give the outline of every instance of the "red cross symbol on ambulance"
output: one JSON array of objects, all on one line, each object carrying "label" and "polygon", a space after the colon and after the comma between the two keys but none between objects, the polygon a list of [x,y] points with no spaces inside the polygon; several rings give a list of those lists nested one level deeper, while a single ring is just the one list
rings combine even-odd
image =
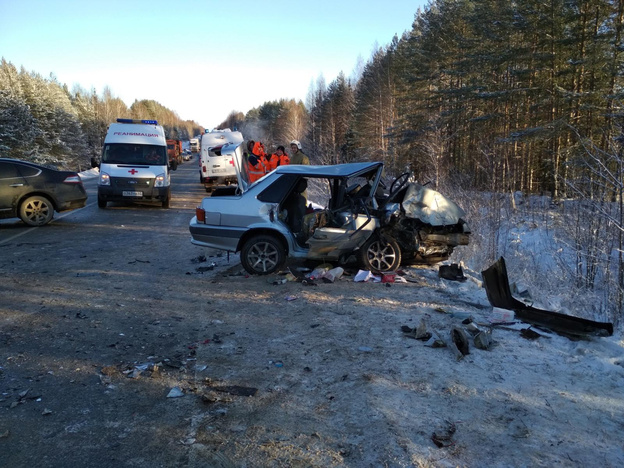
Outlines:
[{"label": "red cross symbol on ambulance", "polygon": [[139,172],[133,168],[127,172],[129,172],[129,173],[133,175]]}]

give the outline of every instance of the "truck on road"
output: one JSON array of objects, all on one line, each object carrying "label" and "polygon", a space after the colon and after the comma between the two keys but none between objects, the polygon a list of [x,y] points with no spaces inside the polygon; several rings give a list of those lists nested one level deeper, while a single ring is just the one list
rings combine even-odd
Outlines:
[{"label": "truck on road", "polygon": [[167,151],[170,164],[174,159],[178,164],[182,164],[183,158],[182,140],[168,139],[166,140],[167,146]]},{"label": "truck on road", "polygon": [[193,153],[198,153],[200,150],[200,142],[199,138],[192,138],[194,139],[190,139],[190,148]]}]

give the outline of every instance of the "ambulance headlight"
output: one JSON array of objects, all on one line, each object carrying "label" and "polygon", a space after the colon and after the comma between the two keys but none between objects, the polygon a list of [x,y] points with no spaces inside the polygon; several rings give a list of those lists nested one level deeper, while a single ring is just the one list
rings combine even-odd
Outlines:
[{"label": "ambulance headlight", "polygon": [[106,186],[110,186],[110,178],[109,174],[102,172],[99,177],[98,185]]},{"label": "ambulance headlight", "polygon": [[158,175],[157,175],[155,179],[154,187],[165,187],[168,185],[167,182],[167,178],[165,173],[163,173]]}]

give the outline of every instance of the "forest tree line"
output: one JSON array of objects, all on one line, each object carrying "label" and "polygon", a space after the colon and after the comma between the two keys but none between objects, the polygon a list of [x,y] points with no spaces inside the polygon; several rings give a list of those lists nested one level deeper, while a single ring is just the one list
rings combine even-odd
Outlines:
[{"label": "forest tree line", "polygon": [[153,100],[137,100],[129,107],[120,99],[113,96],[111,90],[106,87],[100,96],[93,90],[87,91],[78,86],[70,90],[53,76],[46,78],[34,72],[29,72],[22,68],[18,71],[14,65],[2,58],[0,65],[0,156],[26,160],[73,170],[88,169],[91,159],[99,156],[108,126],[118,118],[155,119],[164,127],[167,138],[187,140],[204,130],[195,122],[181,120],[176,113]]},{"label": "forest tree line", "polygon": [[[613,156],[622,152],[623,98],[623,0],[560,0],[511,2],[507,0],[436,0],[416,14],[412,29],[376,51],[350,79],[341,74],[327,86],[322,77],[312,85],[305,104],[291,100],[269,101],[245,114],[234,112],[218,127],[237,127],[252,138],[267,140],[269,145],[286,143],[293,138],[303,140],[307,154],[318,163],[337,163],[365,160],[383,160],[394,173],[410,168],[419,177],[442,183],[450,178],[468,181],[477,188],[498,191],[548,192],[555,197],[575,196],[579,190],[590,196],[597,195],[587,181],[603,162],[607,170],[618,171]],[[619,187],[612,187],[609,196],[618,195]]]}]

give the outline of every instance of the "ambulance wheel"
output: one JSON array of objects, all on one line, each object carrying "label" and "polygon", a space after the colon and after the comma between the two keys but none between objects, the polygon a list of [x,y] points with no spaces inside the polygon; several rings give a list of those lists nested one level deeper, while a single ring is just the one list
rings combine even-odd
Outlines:
[{"label": "ambulance wheel", "polygon": [[242,248],[240,257],[242,265],[246,271],[251,274],[264,275],[270,274],[274,272],[284,264],[286,257],[286,250],[283,245],[276,237],[269,235],[257,235],[247,240]]},{"label": "ambulance wheel", "polygon": [[386,236],[378,236],[372,235],[359,250],[359,261],[363,269],[370,271],[379,272],[392,271],[398,269],[401,263],[401,252],[398,243],[390,237]]},{"label": "ambulance wheel", "polygon": [[98,196],[97,202],[98,206],[98,207],[103,209],[107,207],[107,201],[104,199]]}]

